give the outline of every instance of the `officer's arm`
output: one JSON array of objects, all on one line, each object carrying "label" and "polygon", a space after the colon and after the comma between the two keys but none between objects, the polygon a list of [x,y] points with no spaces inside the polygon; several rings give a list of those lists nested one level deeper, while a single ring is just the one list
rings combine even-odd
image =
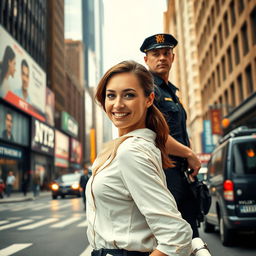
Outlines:
[{"label": "officer's arm", "polygon": [[190,168],[194,170],[193,176],[197,175],[200,168],[201,168],[201,164],[199,159],[193,151],[188,147],[182,144],[169,135],[168,138],[166,145],[166,147],[168,154],[177,156],[182,157],[187,159],[189,167]]}]

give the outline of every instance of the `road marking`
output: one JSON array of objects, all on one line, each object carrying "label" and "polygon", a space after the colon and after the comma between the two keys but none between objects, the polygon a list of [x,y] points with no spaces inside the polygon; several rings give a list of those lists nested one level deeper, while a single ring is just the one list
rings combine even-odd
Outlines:
[{"label": "road marking", "polygon": [[93,250],[91,246],[90,245],[78,256],[90,256],[92,251]]},{"label": "road marking", "polygon": [[18,226],[32,222],[34,220],[27,219],[29,220],[24,220],[16,222],[11,224],[5,225],[0,227],[0,230],[4,230],[10,228]]},{"label": "road marking", "polygon": [[24,243],[22,244],[14,244],[4,249],[0,250],[0,255],[3,256],[8,256],[13,254],[28,247],[32,245],[32,243]]},{"label": "road marking", "polygon": [[10,222],[6,220],[2,220],[4,221],[0,221],[0,225],[2,225]]},{"label": "road marking", "polygon": [[46,205],[42,203],[37,203],[36,205],[34,201],[33,204],[27,204],[15,207],[15,208],[9,210],[12,212],[20,211],[25,210],[32,208],[34,209],[36,207],[40,207]]},{"label": "road marking", "polygon": [[76,226],[79,227],[87,227],[88,226],[88,222],[86,220],[84,221],[78,225]]},{"label": "road marking", "polygon": [[74,222],[78,221],[81,217],[72,217],[68,219],[60,222],[56,224],[51,225],[50,227],[55,228],[61,228],[66,226]]},{"label": "road marking", "polygon": [[27,230],[34,229],[41,226],[46,225],[50,223],[54,222],[58,220],[57,218],[49,218],[47,219],[46,219],[42,221],[40,221],[36,223],[25,226],[23,227],[17,229],[19,230]]}]

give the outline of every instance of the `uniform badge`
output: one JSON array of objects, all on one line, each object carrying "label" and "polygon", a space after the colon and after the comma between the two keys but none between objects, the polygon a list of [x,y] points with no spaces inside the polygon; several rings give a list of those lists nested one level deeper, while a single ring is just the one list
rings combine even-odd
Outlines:
[{"label": "uniform badge", "polygon": [[172,98],[165,97],[164,100],[167,101],[173,101]]},{"label": "uniform badge", "polygon": [[165,42],[165,38],[164,35],[156,35],[155,38],[157,43],[164,43]]}]

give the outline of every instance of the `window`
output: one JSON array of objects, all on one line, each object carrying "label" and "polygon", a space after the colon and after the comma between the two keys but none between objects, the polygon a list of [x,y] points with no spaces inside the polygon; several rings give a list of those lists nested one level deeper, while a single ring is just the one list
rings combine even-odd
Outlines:
[{"label": "window", "polygon": [[231,104],[230,105],[234,107],[236,106],[235,94],[235,90],[234,83],[232,83],[230,87],[231,97]]},{"label": "window", "polygon": [[238,37],[236,36],[233,42],[235,55],[235,63],[238,64],[239,64],[240,60],[239,48]]},{"label": "window", "polygon": [[221,84],[220,77],[220,68],[218,64],[217,69],[217,78],[218,86],[219,88]]},{"label": "window", "polygon": [[228,37],[229,33],[229,29],[228,18],[228,13],[225,13],[224,18],[224,25],[225,33],[225,37]]},{"label": "window", "polygon": [[231,22],[232,26],[234,26],[236,22],[236,18],[235,11],[234,1],[232,1],[229,6],[231,18]]},{"label": "window", "polygon": [[256,35],[255,31],[256,25],[256,8],[254,8],[254,9],[250,15],[251,30],[252,34],[252,40],[253,44],[256,44]]},{"label": "window", "polygon": [[253,82],[252,78],[251,65],[248,65],[246,68],[245,72],[246,76],[247,83],[247,87],[249,95],[252,93],[253,93]]},{"label": "window", "polygon": [[217,38],[215,34],[214,39],[214,54],[216,57],[217,53]]},{"label": "window", "polygon": [[238,87],[239,95],[238,93],[240,100],[240,104],[244,99],[243,86],[242,75],[239,75],[238,80],[237,78]]},{"label": "window", "polygon": [[226,81],[226,63],[225,56],[224,56],[221,61],[222,65],[222,73],[223,77],[222,77],[224,82],[225,79]]},{"label": "window", "polygon": [[239,0],[238,2],[237,0],[238,8],[238,13],[241,14],[243,12],[244,8],[244,0]]},{"label": "window", "polygon": [[249,51],[248,37],[247,34],[247,25],[246,23],[242,26],[241,31],[242,38],[243,54],[246,55]]},{"label": "window", "polygon": [[223,43],[222,30],[222,26],[220,25],[218,29],[219,41],[220,49],[222,47]]},{"label": "window", "polygon": [[233,69],[232,61],[232,57],[231,48],[229,47],[227,51],[228,65],[229,69],[229,73],[231,73]]}]

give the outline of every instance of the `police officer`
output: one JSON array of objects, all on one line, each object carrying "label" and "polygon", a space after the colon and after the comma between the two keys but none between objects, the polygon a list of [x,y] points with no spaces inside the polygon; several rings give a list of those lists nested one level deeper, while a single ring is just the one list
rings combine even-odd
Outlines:
[{"label": "police officer", "polygon": [[184,163],[186,162],[190,168],[194,170],[191,176],[196,176],[201,166],[200,162],[194,152],[189,148],[190,144],[186,126],[186,113],[176,93],[178,88],[168,81],[169,73],[171,69],[174,58],[173,48],[177,45],[177,41],[171,34],[156,34],[145,39],[140,49],[145,54],[144,59],[146,64],[153,75],[156,87],[155,94],[155,104],[164,115],[170,128],[170,135],[166,146],[172,160],[174,161],[175,167],[171,168],[165,170],[168,188],[172,193],[176,200],[178,208],[185,220],[190,223],[193,230],[193,238],[199,236],[197,225],[195,205],[194,199],[189,187],[189,183],[188,183],[184,173]]}]

